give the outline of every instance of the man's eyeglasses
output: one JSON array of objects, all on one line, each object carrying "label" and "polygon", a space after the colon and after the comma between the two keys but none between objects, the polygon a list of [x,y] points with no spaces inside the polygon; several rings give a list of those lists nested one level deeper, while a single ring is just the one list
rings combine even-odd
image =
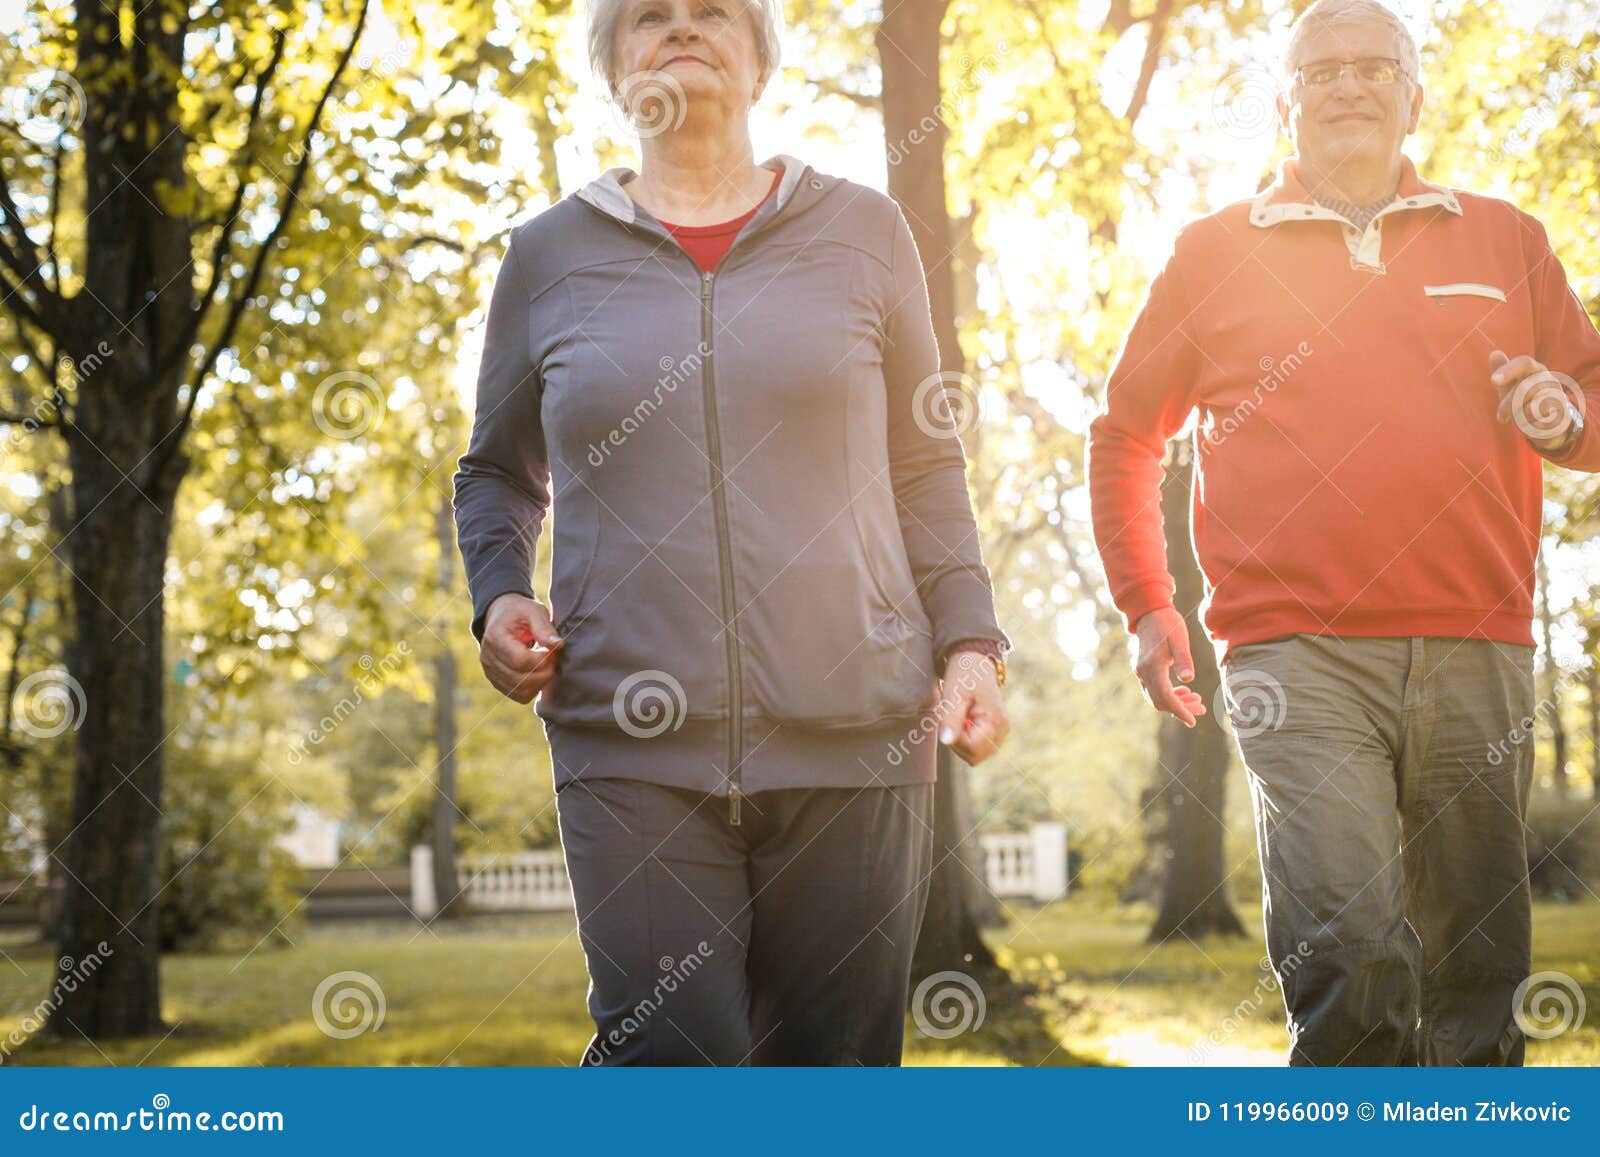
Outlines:
[{"label": "man's eyeglasses", "polygon": [[1340,82],[1346,69],[1353,67],[1361,80],[1378,84],[1392,83],[1406,75],[1398,60],[1384,57],[1368,57],[1350,61],[1327,60],[1312,62],[1295,69],[1295,76],[1299,83],[1307,87],[1317,88],[1329,86]]}]

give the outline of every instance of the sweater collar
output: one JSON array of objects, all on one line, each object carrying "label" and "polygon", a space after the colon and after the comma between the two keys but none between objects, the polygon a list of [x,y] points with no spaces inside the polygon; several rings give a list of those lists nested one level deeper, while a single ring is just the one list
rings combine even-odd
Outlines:
[{"label": "sweater collar", "polygon": [[[1281,163],[1276,181],[1251,200],[1250,223],[1257,227],[1269,227],[1287,220],[1345,220],[1341,214],[1316,202],[1309,194],[1299,174],[1298,157],[1290,156]],[[1402,155],[1400,180],[1395,199],[1377,215],[1381,216],[1408,209],[1440,207],[1459,216],[1463,212],[1458,198],[1453,190],[1422,180],[1409,156]]]}]

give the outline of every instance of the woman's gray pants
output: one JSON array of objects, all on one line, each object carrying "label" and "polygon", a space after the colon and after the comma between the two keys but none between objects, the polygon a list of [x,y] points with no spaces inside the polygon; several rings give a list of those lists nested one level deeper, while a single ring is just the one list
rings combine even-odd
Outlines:
[{"label": "woman's gray pants", "polygon": [[584,1065],[895,1065],[900,1061],[912,955],[927,899],[932,847],[933,784],[860,788],[805,788],[755,792],[745,797],[741,825],[729,825],[727,798],[628,779],[579,778],[556,793],[560,829],[590,980],[588,1003],[597,1031],[581,1059]]}]

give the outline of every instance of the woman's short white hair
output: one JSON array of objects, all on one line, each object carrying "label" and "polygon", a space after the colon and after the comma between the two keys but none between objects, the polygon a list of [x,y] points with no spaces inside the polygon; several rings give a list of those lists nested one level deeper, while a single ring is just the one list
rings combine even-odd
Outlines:
[{"label": "woman's short white hair", "polygon": [[1418,48],[1411,32],[1395,12],[1377,0],[1316,0],[1292,25],[1283,61],[1284,74],[1292,77],[1297,66],[1297,56],[1307,35],[1324,28],[1361,23],[1377,23],[1389,28],[1393,34],[1401,66],[1414,83],[1420,80],[1420,60]]},{"label": "woman's short white hair", "polygon": [[[623,13],[636,0],[589,0],[587,18],[588,49],[591,68],[608,88],[614,86],[616,63],[614,47],[616,26]],[[724,0],[731,6],[742,5],[750,11],[755,27],[756,41],[763,78],[770,78],[777,69],[780,59],[780,42],[783,18],[780,0]]]}]

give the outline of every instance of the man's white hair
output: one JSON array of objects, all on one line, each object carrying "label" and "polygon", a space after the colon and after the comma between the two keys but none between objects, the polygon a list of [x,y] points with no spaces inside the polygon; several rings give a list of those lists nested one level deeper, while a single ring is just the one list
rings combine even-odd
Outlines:
[{"label": "man's white hair", "polygon": [[[587,39],[590,64],[597,76],[610,88],[616,84],[615,34],[617,23],[632,0],[589,0],[587,15]],[[763,77],[770,79],[778,69],[783,18],[780,0],[726,0],[730,8],[742,5],[749,10],[755,25],[756,41]]]},{"label": "man's white hair", "polygon": [[1283,60],[1284,76],[1292,77],[1299,63],[1297,58],[1306,37],[1315,31],[1345,25],[1373,23],[1383,25],[1392,31],[1401,67],[1414,83],[1420,81],[1420,58],[1417,45],[1409,29],[1394,11],[1377,0],[1316,0],[1292,25]]}]

